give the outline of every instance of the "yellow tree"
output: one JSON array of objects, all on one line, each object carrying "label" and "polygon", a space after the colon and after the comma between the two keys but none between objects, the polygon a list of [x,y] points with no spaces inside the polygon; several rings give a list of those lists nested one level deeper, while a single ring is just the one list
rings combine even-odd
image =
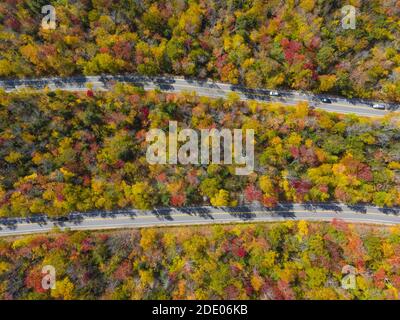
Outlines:
[{"label": "yellow tree", "polygon": [[154,191],[152,187],[147,183],[143,182],[139,182],[131,186],[125,186],[124,190],[126,198],[138,209],[151,209],[154,202]]},{"label": "yellow tree", "polygon": [[322,92],[324,92],[328,91],[333,88],[335,84],[337,79],[335,75],[321,75],[319,78],[319,82],[320,82],[319,86],[319,90]]},{"label": "yellow tree", "polygon": [[220,189],[216,195],[212,197],[211,197],[210,201],[213,206],[227,206],[229,203],[229,192],[223,189]]},{"label": "yellow tree", "polygon": [[74,284],[70,281],[68,277],[67,277],[60,281],[56,281],[56,288],[51,291],[51,295],[53,298],[65,300],[70,300],[74,299]]}]

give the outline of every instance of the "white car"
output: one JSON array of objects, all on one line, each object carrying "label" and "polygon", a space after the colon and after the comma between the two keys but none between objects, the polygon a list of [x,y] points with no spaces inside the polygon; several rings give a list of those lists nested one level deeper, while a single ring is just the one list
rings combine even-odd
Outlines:
[{"label": "white car", "polygon": [[381,104],[373,104],[372,108],[376,109],[385,110],[385,106]]},{"label": "white car", "polygon": [[269,94],[271,96],[279,96],[280,95],[278,91],[270,91]]}]

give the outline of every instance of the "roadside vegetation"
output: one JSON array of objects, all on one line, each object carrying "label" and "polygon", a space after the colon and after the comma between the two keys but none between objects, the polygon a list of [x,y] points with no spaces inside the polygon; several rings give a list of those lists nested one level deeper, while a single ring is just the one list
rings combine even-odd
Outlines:
[{"label": "roadside vegetation", "polygon": [[[66,76],[78,74],[88,75],[133,72],[145,75],[156,75],[167,74],[220,80],[234,84],[240,83],[250,87],[282,88],[334,93],[349,97],[358,97],[400,102],[400,26],[398,22],[400,7],[398,2],[382,0],[356,1],[322,1],[308,0],[292,1],[232,0],[223,1],[207,0],[112,1],[108,0],[84,1],[13,0],[0,2],[0,77],[36,77],[52,75]],[[41,7],[51,3],[56,9],[56,30],[44,30],[40,29],[42,17]],[[343,30],[341,7],[351,4],[357,8],[356,29]]]},{"label": "roadside vegetation", "polygon": [[[181,227],[110,232],[74,232],[29,236],[0,240],[0,299],[314,299],[397,299],[400,288],[400,229],[396,227],[375,227],[349,225],[335,219],[332,223],[309,223],[304,221],[267,224],[195,227]],[[47,265],[54,266],[56,273],[56,288],[52,290],[43,290],[41,269]],[[350,268],[354,275],[355,283],[343,279]],[[353,286],[343,288],[342,283]]]},{"label": "roadside vegetation", "polygon": [[[157,206],[182,206],[195,205],[234,206],[238,204],[257,202],[272,208],[278,201],[301,202],[318,202],[337,201],[350,204],[371,204],[390,207],[400,205],[400,131],[399,118],[394,114],[375,119],[329,113],[312,109],[305,104],[289,107],[274,103],[242,102],[233,94],[226,100],[215,100],[190,94],[166,94],[154,91],[146,92],[131,86],[119,84],[107,92],[38,92],[0,93],[0,216],[24,216],[43,213],[53,216],[65,215],[72,211],[107,210],[118,208],[131,208],[148,209]],[[178,128],[205,129],[213,128],[242,129],[250,128],[255,130],[255,170],[248,177],[235,175],[235,165],[150,165],[146,159],[147,142],[144,135],[152,128],[167,130],[170,120],[178,121]]]}]

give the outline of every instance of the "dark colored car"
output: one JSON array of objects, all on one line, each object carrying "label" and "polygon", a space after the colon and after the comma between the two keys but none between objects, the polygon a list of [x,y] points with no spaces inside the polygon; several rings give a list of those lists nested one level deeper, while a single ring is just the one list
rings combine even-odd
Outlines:
[{"label": "dark colored car", "polygon": [[65,216],[61,216],[63,217],[55,217],[50,219],[54,222],[56,222],[61,223],[69,221],[69,218]]},{"label": "dark colored car", "polygon": [[328,98],[321,98],[321,101],[324,103],[332,103],[332,101]]}]

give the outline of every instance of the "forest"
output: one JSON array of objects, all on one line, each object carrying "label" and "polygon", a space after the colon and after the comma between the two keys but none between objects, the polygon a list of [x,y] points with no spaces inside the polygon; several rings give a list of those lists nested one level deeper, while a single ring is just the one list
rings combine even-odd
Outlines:
[{"label": "forest", "polygon": [[[328,223],[311,223],[304,221],[267,224],[191,227],[158,228],[112,232],[55,232],[45,235],[37,235],[0,239],[0,299],[268,299],[397,299],[400,288],[400,227],[376,227],[346,224],[338,219]],[[48,265],[55,267],[55,289],[44,290],[42,286],[42,268]],[[350,275],[355,279],[351,287],[343,286],[346,268],[353,268]]]},{"label": "forest", "polygon": [[[65,76],[78,74],[91,75],[99,74],[136,73],[147,75],[157,75],[166,74],[200,78],[209,78],[235,84],[240,83],[249,87],[282,88],[337,94],[349,97],[358,97],[396,102],[400,102],[400,1],[392,0],[346,1],[328,0],[324,1],[308,0],[288,1],[268,0],[161,0],[157,1],[103,0],[66,1],[62,0],[8,0],[0,2],[0,78],[33,77],[54,75]],[[43,29],[41,7],[52,3],[56,10],[56,29]],[[356,8],[356,29],[343,29],[341,7],[351,4]]]},{"label": "forest", "polygon": [[[224,100],[197,96],[192,93],[175,94],[147,91],[125,84],[117,84],[112,90],[105,92],[88,90],[83,92],[49,91],[40,92],[27,90],[15,93],[0,92],[0,217],[25,216],[44,213],[52,217],[64,215],[74,211],[109,210],[120,208],[150,209],[154,207],[199,205],[232,206],[239,204],[259,203],[271,208],[279,202],[339,202],[351,204],[372,204],[382,207],[400,206],[400,121],[396,113],[380,118],[365,118],[352,115],[341,115],[311,108],[304,102],[292,107],[272,102],[240,101],[234,93]],[[178,122],[180,128],[203,129],[218,128],[254,130],[255,168],[251,174],[244,176],[235,175],[235,165],[213,164],[149,164],[146,158],[146,151],[149,144],[144,137],[151,128],[166,130],[171,119]]]}]

